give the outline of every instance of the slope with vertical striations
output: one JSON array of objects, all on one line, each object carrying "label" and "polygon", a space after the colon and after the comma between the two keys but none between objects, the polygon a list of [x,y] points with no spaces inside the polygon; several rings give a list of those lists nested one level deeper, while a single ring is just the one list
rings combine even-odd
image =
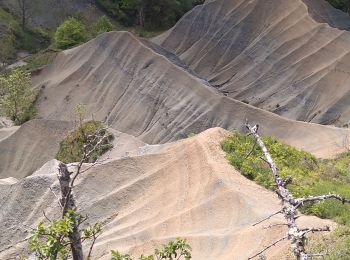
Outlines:
[{"label": "slope with vertical striations", "polygon": [[177,55],[194,71],[209,81],[211,85],[226,95],[272,112],[297,120],[328,124],[346,125],[350,120],[350,32],[338,29],[350,29],[350,17],[336,10],[322,0],[222,0],[214,0],[195,8],[181,19],[174,28],[154,39],[155,42]]},{"label": "slope with vertical striations", "polygon": [[197,133],[214,126],[218,126],[228,129],[241,129],[246,118],[253,123],[259,123],[263,134],[272,135],[290,144],[314,153],[318,156],[325,157],[333,155],[337,152],[344,151],[344,144],[350,131],[344,129],[292,121],[235,100],[224,95],[210,87],[208,83],[192,74],[173,57],[168,58],[161,54],[161,50],[156,51],[154,46],[146,45],[138,39],[126,32],[110,32],[102,35],[81,46],[60,53],[52,65],[48,66],[41,74],[34,79],[34,84],[42,91],[36,103],[41,117],[48,119],[69,121],[74,119],[74,108],[79,102],[86,105],[87,115],[106,122],[110,126],[115,129],[132,135],[147,143],[163,143],[185,137],[192,133]]}]

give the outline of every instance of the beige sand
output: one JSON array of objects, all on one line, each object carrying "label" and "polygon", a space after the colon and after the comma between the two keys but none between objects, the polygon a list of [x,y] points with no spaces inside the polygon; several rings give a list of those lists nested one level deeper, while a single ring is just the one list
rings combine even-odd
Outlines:
[{"label": "beige sand", "polygon": [[350,53],[350,32],[338,29],[350,29],[350,17],[333,8],[323,0],[276,0],[272,1],[260,0],[216,0],[195,8],[181,19],[176,26],[154,40],[168,50],[173,52],[181,58],[188,66],[221,92],[229,96],[292,119],[315,122],[325,124],[336,124],[341,126],[350,122]]},{"label": "beige sand", "polygon": [[[262,228],[270,223],[278,223],[282,218],[276,218],[259,226],[252,227],[253,223],[276,211],[279,207],[279,202],[275,194],[264,189],[243,177],[224,159],[224,154],[219,145],[220,141],[227,132],[216,127],[194,137],[160,147],[155,153],[114,160],[95,168],[81,176],[75,190],[79,209],[90,216],[89,222],[107,221],[102,235],[98,240],[93,257],[97,259],[109,259],[110,249],[119,249],[124,252],[129,252],[133,255],[150,252],[151,248],[179,236],[187,238],[193,249],[193,260],[210,259],[245,259],[286,233],[280,228],[269,230]],[[49,217],[53,217],[54,212],[58,210],[55,198],[48,188],[50,186],[57,192],[57,182],[54,174],[48,174],[46,170],[43,175],[35,174],[11,185],[1,183],[0,203],[2,207],[0,218],[0,259],[6,259],[20,252],[25,253],[26,242],[24,232],[40,220],[45,220],[42,213],[43,209]],[[274,247],[269,253],[270,259],[285,259],[286,243],[281,247]],[[301,222],[316,225],[330,224],[330,222],[311,217],[302,217]]]},{"label": "beige sand", "polygon": [[1,140],[1,133],[7,129],[0,129],[0,178],[14,177],[15,178],[22,178],[31,174],[46,162],[54,158],[59,148],[59,143],[73,127],[73,123],[59,121],[45,120],[32,120],[23,125],[14,132],[12,128],[7,130],[7,132],[13,133]]}]

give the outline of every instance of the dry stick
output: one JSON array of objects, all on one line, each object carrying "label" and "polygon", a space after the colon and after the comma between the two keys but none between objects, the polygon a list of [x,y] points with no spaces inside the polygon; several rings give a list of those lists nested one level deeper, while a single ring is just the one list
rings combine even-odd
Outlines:
[{"label": "dry stick", "polygon": [[282,210],[281,210],[277,212],[272,214],[265,218],[253,224],[253,226],[255,226],[273,217],[274,216],[279,215],[277,214],[282,214],[283,213]]},{"label": "dry stick", "polygon": [[286,239],[288,239],[288,236],[286,236],[274,242],[268,246],[267,246],[262,250],[253,256],[248,258],[248,260],[252,259],[260,255],[272,247]]},{"label": "dry stick", "polygon": [[[61,193],[60,205],[62,205],[62,219],[67,214],[68,210],[74,209],[76,208],[72,194],[72,190],[76,179],[81,173],[81,169],[84,163],[88,161],[91,155],[108,137],[107,135],[104,135],[92,148],[88,150],[87,147],[97,140],[99,134],[101,130],[97,130],[91,137],[94,137],[94,139],[84,146],[84,154],[82,159],[79,163],[75,175],[71,179],[71,174],[68,170],[67,165],[61,162],[59,166],[59,171],[58,178],[60,183]],[[73,231],[69,235],[71,246],[73,260],[84,260],[82,247],[81,236],[79,231],[79,227],[78,223],[74,223],[73,227]],[[89,252],[91,255],[92,248]]]},{"label": "dry stick", "polygon": [[[258,128],[257,126],[251,127],[247,121],[246,126],[261,148],[263,152],[267,162],[270,167],[272,174],[276,184],[276,192],[282,201],[282,210],[280,211],[284,216],[288,229],[288,233],[287,237],[291,243],[291,250],[298,260],[307,260],[314,256],[319,256],[324,254],[307,254],[305,247],[306,234],[310,232],[316,232],[329,231],[329,227],[316,229],[316,228],[299,229],[296,222],[298,215],[297,209],[308,202],[316,202],[328,199],[336,199],[344,203],[350,203],[350,201],[336,194],[332,194],[317,196],[311,196],[303,198],[295,198],[287,188],[288,185],[292,180],[291,176],[284,180],[278,175],[278,169],[260,136],[257,132]],[[271,247],[268,247],[253,257],[260,255]],[[270,218],[271,216],[260,222],[257,222],[260,223]]]}]

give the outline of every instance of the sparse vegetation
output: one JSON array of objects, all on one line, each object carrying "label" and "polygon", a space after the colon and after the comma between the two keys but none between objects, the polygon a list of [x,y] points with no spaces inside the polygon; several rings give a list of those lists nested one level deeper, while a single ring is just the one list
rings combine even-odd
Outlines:
[{"label": "sparse vegetation", "polygon": [[204,0],[176,0],[178,1],[170,0],[157,1],[147,0],[97,0],[97,4],[112,16],[114,17],[125,26],[137,26],[144,27],[148,29],[164,29],[170,27],[188,11],[196,5],[204,3]]},{"label": "sparse vegetation", "polygon": [[36,98],[35,92],[30,89],[31,85],[31,78],[30,74],[20,69],[12,70],[8,75],[0,76],[0,111],[2,111],[4,115],[8,117],[17,125],[19,125],[29,120],[35,116],[36,111],[33,105]]},{"label": "sparse vegetation", "polygon": [[350,11],[350,1],[348,0],[327,0],[330,4],[336,8],[341,10],[347,13],[349,13]]},{"label": "sparse vegetation", "polygon": [[88,143],[91,146],[97,146],[96,148],[90,156],[88,162],[95,162],[98,158],[100,156],[109,150],[113,147],[110,141],[113,140],[113,135],[107,132],[107,131],[101,122],[96,121],[92,120],[93,121],[84,122],[80,124],[76,130],[72,132],[61,142],[59,146],[59,150],[56,156],[56,159],[66,163],[78,162],[81,161],[84,155],[84,147],[88,142],[87,137],[98,131],[99,131],[99,136],[103,136],[107,134],[108,138],[103,142],[99,143],[100,139],[97,138]]},{"label": "sparse vegetation", "polygon": [[325,234],[321,237],[311,240],[308,247],[311,251],[326,252],[329,254],[323,259],[332,260],[346,260],[350,259],[350,226],[339,226],[336,230],[329,234]]},{"label": "sparse vegetation", "polygon": [[[263,140],[278,168],[281,177],[286,178],[292,175],[293,181],[289,187],[294,196],[298,197],[334,193],[344,197],[350,198],[350,153],[345,153],[334,159],[323,160],[319,160],[309,153],[298,150],[288,145],[282,143],[270,137],[263,137]],[[231,135],[224,140],[221,145],[223,149],[227,154],[226,158],[245,176],[250,179],[269,189],[274,188],[269,166],[263,159],[261,150],[252,137],[234,131]],[[350,244],[350,233],[348,232],[350,224],[350,205],[342,205],[341,201],[328,200],[316,204],[308,205],[303,209],[303,213],[310,214],[323,218],[333,219],[340,224],[345,225],[338,230],[344,230],[347,232],[335,232],[329,237],[325,236],[325,241],[318,241],[317,247],[326,246],[327,241],[333,241],[335,247],[342,247],[341,251],[346,253],[343,258],[329,258],[332,259],[349,259],[350,255],[345,246]]]},{"label": "sparse vegetation", "polygon": [[[171,241],[167,244],[163,245],[161,249],[155,249],[154,254],[152,255],[146,256],[142,255],[137,259],[142,260],[162,260],[160,259],[168,260],[183,259],[188,260],[192,258],[191,254],[191,250],[192,250],[190,246],[187,242],[186,239],[181,238],[177,238],[175,241]],[[132,260],[132,258],[127,254],[121,254],[120,252],[112,250],[112,256],[111,260]]]},{"label": "sparse vegetation", "polygon": [[52,63],[58,52],[54,50],[48,49],[47,49],[34,54],[22,59],[28,64],[24,66],[23,69],[30,71],[32,71],[43,67],[48,64]]}]

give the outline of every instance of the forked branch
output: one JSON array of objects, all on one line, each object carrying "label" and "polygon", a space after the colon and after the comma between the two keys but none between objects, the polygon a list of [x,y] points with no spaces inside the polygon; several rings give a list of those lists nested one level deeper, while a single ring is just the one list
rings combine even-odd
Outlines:
[{"label": "forked branch", "polygon": [[253,136],[263,152],[265,159],[271,170],[272,176],[275,182],[275,190],[282,202],[282,209],[266,218],[254,224],[254,226],[263,222],[280,213],[284,215],[288,229],[287,236],[275,242],[271,245],[266,247],[255,255],[248,259],[251,259],[260,255],[269,249],[273,246],[287,238],[291,244],[291,250],[298,260],[307,260],[312,258],[310,257],[323,256],[326,254],[313,254],[307,253],[305,248],[306,238],[305,236],[309,233],[330,231],[330,227],[320,228],[308,228],[300,229],[295,221],[299,217],[298,214],[297,209],[301,207],[306,203],[310,203],[322,201],[328,199],[335,199],[340,201],[343,203],[350,203],[350,200],[342,197],[336,194],[329,194],[317,196],[310,196],[303,198],[294,198],[293,194],[289,191],[287,187],[292,181],[292,177],[288,177],[287,179],[283,180],[278,173],[278,169],[262,139],[258,133],[258,125],[252,127],[247,121],[245,127],[249,130],[249,135]]}]

